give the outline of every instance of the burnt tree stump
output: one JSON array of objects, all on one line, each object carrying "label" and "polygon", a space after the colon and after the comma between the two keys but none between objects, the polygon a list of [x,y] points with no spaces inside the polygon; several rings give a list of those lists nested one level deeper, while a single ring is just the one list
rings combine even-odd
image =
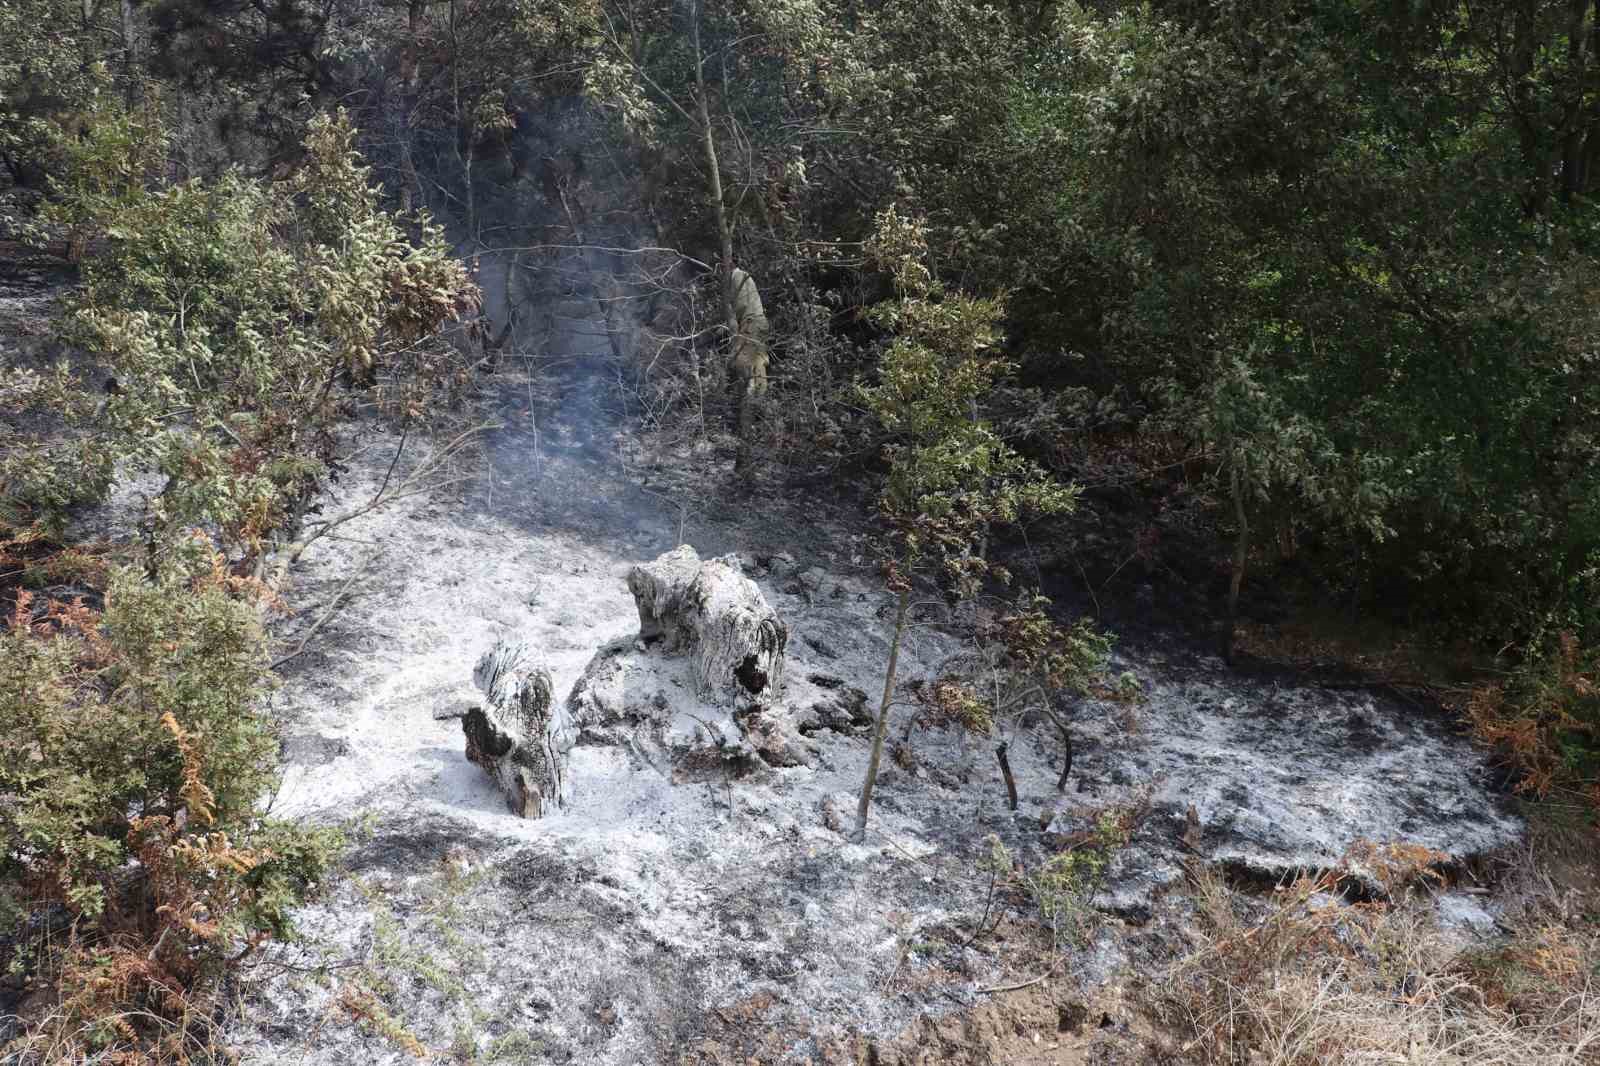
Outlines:
[{"label": "burnt tree stump", "polygon": [[781,691],[788,628],[752,581],[744,575],[735,557],[701,561],[693,549],[685,544],[649,563],[634,565],[627,580],[640,616],[641,637],[646,643],[663,642],[665,652],[688,652],[696,694],[708,702],[741,706],[769,702]]},{"label": "burnt tree stump", "polygon": [[504,794],[509,810],[523,818],[537,818],[566,806],[570,796],[565,763],[576,736],[566,708],[555,701],[551,674],[522,643],[501,641],[481,657],[474,670],[474,683],[484,695],[484,705],[468,711],[462,718],[467,758],[484,769]]}]

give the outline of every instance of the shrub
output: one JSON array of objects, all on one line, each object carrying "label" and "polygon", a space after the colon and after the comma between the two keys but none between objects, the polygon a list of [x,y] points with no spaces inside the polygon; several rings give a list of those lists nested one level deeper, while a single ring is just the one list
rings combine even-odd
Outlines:
[{"label": "shrub", "polygon": [[157,551],[195,525],[213,531],[232,560],[249,564],[270,551],[279,532],[291,528],[338,452],[340,422],[349,413],[341,380],[405,425],[416,424],[460,394],[469,379],[463,354],[433,337],[444,324],[476,307],[477,289],[435,225],[387,213],[353,145],[355,129],[343,115],[318,117],[307,130],[304,163],[284,181],[266,184],[233,171],[212,182],[158,183],[163,131],[148,107],[136,113],[107,108],[71,152],[71,166],[50,209],[53,219],[106,237],[104,249],[86,261],[70,329],[83,348],[111,374],[116,386],[101,398],[68,370],[36,374],[0,394],[6,408],[55,415],[37,435],[10,434],[0,474],[0,520],[8,526],[57,530],[69,505],[104,496],[116,464],[165,476],[165,488],[150,502],[145,520]]},{"label": "shrub", "polygon": [[228,574],[210,544],[199,537],[188,540],[155,583],[127,568],[112,574],[102,611],[22,593],[0,638],[0,917],[14,934],[7,963],[12,973],[57,985],[55,1009],[34,1023],[15,1052],[45,1048],[137,1047],[175,1053],[189,1040],[222,973],[267,940],[291,935],[289,911],[323,875],[334,840],[327,832],[302,830],[257,816],[257,802],[274,780],[276,745],[257,703],[270,680],[255,587]]},{"label": "shrub", "polygon": [[1086,943],[1098,918],[1091,901],[1103,884],[1106,870],[1117,852],[1128,844],[1138,812],[1132,808],[1107,808],[1095,813],[1092,827],[1069,838],[1065,846],[1031,869],[1021,864],[997,837],[989,837],[990,853],[979,866],[998,876],[1008,888],[1018,891],[1036,907],[1043,926],[1050,931],[1052,950],[1059,949],[1065,940]]},{"label": "shrub", "polygon": [[[127,1061],[187,1061],[210,1045],[210,1018],[224,978],[266,942],[292,936],[291,911],[325,872],[336,837],[263,818],[257,804],[274,782],[276,743],[259,703],[272,677],[261,619],[276,600],[262,564],[296,529],[313,492],[336,460],[352,393],[411,427],[423,425],[467,383],[462,354],[434,337],[443,323],[476,306],[476,288],[430,222],[388,214],[353,148],[354,128],[342,115],[312,122],[299,169],[275,184],[231,173],[211,182],[162,183],[164,134],[155,100],[133,110],[101,97],[84,136],[67,143],[50,215],[82,237],[104,236],[104,247],[86,262],[70,326],[84,350],[114,377],[103,395],[70,367],[15,375],[0,387],[0,408],[23,415],[0,433],[0,560],[7,564],[11,607],[0,633],[0,920],[13,934],[0,945],[0,961],[52,1000],[26,1017],[27,1032],[3,1053],[25,1061],[65,1061],[104,1051]],[[68,508],[104,497],[117,470],[159,473],[165,486],[146,506],[142,566],[129,567],[108,547],[62,547]],[[313,537],[303,533],[277,559],[285,568]],[[73,589],[47,597],[37,590],[65,578]]]},{"label": "shrub", "polygon": [[1556,790],[1586,794],[1591,802],[1600,806],[1600,650],[1584,646],[1573,630],[1563,630],[1534,644],[1520,666],[1507,681],[1476,686],[1465,701],[1466,714],[1477,736],[1494,747],[1520,776],[1517,790],[1542,797]]}]

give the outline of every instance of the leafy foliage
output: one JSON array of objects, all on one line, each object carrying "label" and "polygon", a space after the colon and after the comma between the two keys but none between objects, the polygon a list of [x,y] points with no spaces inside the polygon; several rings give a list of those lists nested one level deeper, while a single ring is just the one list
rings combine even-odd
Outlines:
[{"label": "leafy foliage", "polygon": [[[1248,527],[1298,545],[1328,591],[1497,648],[1564,626],[1600,534],[1593,425],[1597,417],[1594,182],[1600,163],[1593,6],[1540,0],[1480,3],[973,3],[968,0],[746,3],[377,5],[361,0],[255,6],[166,1],[135,12],[154,31],[148,71],[239,128],[266,128],[273,160],[288,159],[306,113],[337,97],[362,101],[352,119],[401,203],[429,203],[475,239],[518,232],[540,185],[548,212],[567,213],[575,241],[600,155],[637,177],[633,203],[611,203],[692,257],[713,259],[709,183],[717,177],[736,259],[771,298],[775,389],[803,399],[772,416],[831,452],[866,423],[852,393],[827,388],[874,361],[843,313],[880,302],[856,252],[889,202],[922,222],[930,280],[1006,296],[992,311],[999,360],[1015,368],[985,401],[997,435],[1080,480],[1109,466],[1150,496],[1179,498],[1221,534]],[[6,39],[25,43],[0,69],[1,124],[14,145],[47,129],[53,172],[141,80],[107,6],[28,0],[6,8]],[[705,404],[700,347],[716,333],[715,316],[694,312],[661,333],[686,349],[691,384],[669,394]],[[329,328],[362,334],[375,306],[359,297],[326,317]],[[373,345],[353,334],[336,340],[359,369]],[[189,160],[200,133],[188,122],[172,155]],[[63,486],[41,476],[40,501],[62,499]],[[926,371],[896,351],[906,385]],[[247,489],[234,511],[260,509]]]},{"label": "leafy foliage", "polygon": [[[274,783],[277,743],[261,703],[271,678],[262,617],[278,603],[261,564],[293,527],[339,450],[339,425],[357,394],[408,427],[425,424],[468,383],[462,354],[434,336],[443,324],[475,308],[476,289],[431,222],[389,214],[354,149],[355,129],[344,115],[311,122],[298,168],[272,183],[231,171],[212,181],[167,181],[165,125],[154,93],[140,107],[97,103],[87,133],[62,147],[62,168],[44,217],[95,242],[70,321],[74,336],[98,366],[25,372],[9,380],[0,400],[20,415],[0,465],[5,559],[26,582],[72,581],[77,599],[19,589],[0,641],[0,910],[12,933],[6,961],[16,975],[55,987],[56,996],[7,1053],[49,1060],[101,1052],[179,1062],[207,1046],[220,982],[265,943],[293,935],[290,911],[324,875],[336,837],[262,817],[258,805]],[[133,568],[102,551],[56,550],[72,506],[103,497],[115,471],[158,472],[165,486],[146,506],[142,564]],[[94,372],[111,378],[104,393],[88,388]]]},{"label": "leafy foliage", "polygon": [[1073,507],[1077,490],[1058,484],[1007,444],[989,423],[977,416],[980,403],[997,381],[1014,367],[998,353],[1000,302],[946,292],[927,268],[923,226],[889,209],[882,214],[868,253],[891,275],[898,298],[874,307],[871,321],[894,334],[879,364],[877,383],[861,387],[860,396],[890,439],[883,452],[889,468],[879,512],[889,529],[888,555],[891,585],[906,581],[908,572],[931,561],[939,565],[961,594],[971,594],[990,566],[973,548],[992,524],[1012,523],[1029,514],[1059,514]]},{"label": "leafy foliage", "polygon": [[1134,698],[1127,681],[1106,676],[1112,638],[1083,618],[1064,626],[1057,619],[1050,600],[1031,589],[1021,589],[1012,600],[981,611],[969,650],[955,657],[936,681],[919,687],[916,694],[929,722],[957,724],[974,733],[988,735],[998,724],[1010,730],[1031,715],[1039,714],[1052,721],[1064,737],[1070,737],[1070,706],[1084,696],[1119,701]]},{"label": "leafy foliage", "polygon": [[997,837],[989,837],[990,854],[979,864],[1030,900],[1058,948],[1064,939],[1087,943],[1097,917],[1090,903],[1112,859],[1130,840],[1137,812],[1130,808],[1109,808],[1096,812],[1089,829],[1070,838],[1064,846],[1031,870],[1021,863]]},{"label": "leafy foliage", "polygon": [[1050,600],[1031,590],[1023,590],[1012,606],[994,621],[992,637],[997,638],[1019,670],[1037,680],[1046,690],[1082,695],[1095,691],[1103,674],[1111,646],[1110,638],[1094,629],[1086,620],[1080,620],[1071,627],[1063,627],[1053,617]]},{"label": "leafy foliage", "polygon": [[[71,3],[64,0],[17,0],[0,8],[0,39],[8,42],[0,58],[0,160],[12,180],[39,185],[66,168],[65,152],[91,119],[84,112],[102,104],[113,88],[100,44],[109,5]],[[25,220],[6,218],[11,224]]]},{"label": "leafy foliage", "polygon": [[[335,453],[341,406],[337,380],[375,381],[378,406],[404,421],[414,421],[458,392],[467,380],[459,352],[430,339],[441,325],[475,308],[476,290],[436,227],[421,219],[415,244],[380,201],[353,149],[354,129],[345,117],[319,117],[308,130],[305,163],[283,182],[269,185],[232,172],[215,181],[153,185],[149,179],[164,135],[158,123],[129,113],[107,116],[72,151],[72,167],[51,217],[105,233],[110,247],[87,262],[76,318],[78,337],[112,375],[117,387],[101,403],[88,402],[84,385],[62,370],[12,397],[19,405],[49,400],[76,432],[12,451],[1,474],[9,496],[42,523],[59,526],[65,506],[104,491],[115,463],[163,474],[166,487],[150,505],[152,541],[162,545],[196,524],[217,531],[223,545],[247,564],[259,559],[275,534],[291,525]],[[66,491],[76,469],[78,492]]]},{"label": "leafy foliage", "polygon": [[[920,567],[935,566],[957,599],[970,598],[989,574],[1010,578],[977,549],[993,524],[1013,523],[1030,514],[1057,514],[1071,509],[1077,496],[1006,444],[978,414],[980,401],[1010,366],[997,356],[999,303],[944,291],[927,267],[922,226],[890,209],[882,213],[868,252],[892,279],[898,298],[872,309],[873,322],[894,332],[880,363],[878,382],[860,387],[859,395],[890,438],[883,451],[889,468],[879,502],[879,514],[887,532],[881,544],[886,580],[898,597],[893,638],[871,754],[858,810],[858,833],[865,829],[895,682],[899,647],[906,626],[913,576]],[[971,700],[961,699],[952,710],[968,720],[977,720]]]},{"label": "leafy foliage", "polygon": [[56,1005],[11,1052],[50,1046],[182,1050],[193,1026],[206,1024],[207,997],[224,971],[268,939],[291,935],[290,910],[324,874],[335,839],[328,831],[300,829],[257,816],[258,799],[273,783],[277,744],[258,702],[268,682],[265,645],[251,583],[228,575],[221,558],[202,537],[185,543],[155,584],[126,568],[112,575],[103,611],[23,594],[0,639],[0,842],[0,910],[12,937],[7,962],[13,973],[56,982]]},{"label": "leafy foliage", "polygon": [[1577,794],[1600,806],[1600,657],[1592,647],[1582,646],[1573,630],[1563,630],[1540,641],[1508,681],[1476,685],[1465,700],[1465,712],[1477,736],[1492,746],[1520,774],[1517,790],[1543,797],[1556,790]]}]

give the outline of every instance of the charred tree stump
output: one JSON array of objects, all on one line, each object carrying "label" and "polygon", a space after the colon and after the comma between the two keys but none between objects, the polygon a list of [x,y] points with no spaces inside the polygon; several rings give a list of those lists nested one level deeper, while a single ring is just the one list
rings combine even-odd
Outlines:
[{"label": "charred tree stump", "polygon": [[692,548],[685,544],[650,563],[633,566],[628,582],[640,616],[641,638],[647,643],[662,641],[667,651],[688,651],[696,694],[710,702],[741,705],[768,701],[781,690],[788,629],[754,583],[742,574],[736,559],[716,559],[702,562]]},{"label": "charred tree stump", "polygon": [[509,809],[522,818],[537,818],[565,806],[569,797],[565,762],[576,737],[567,710],[555,701],[551,673],[536,661],[524,644],[501,641],[481,658],[474,671],[474,682],[485,695],[484,706],[469,710],[462,719],[467,759],[485,769],[504,795]]},{"label": "charred tree stump", "polygon": [[1002,772],[1007,791],[1009,808],[1013,811],[1017,811],[1019,802],[1017,786],[1008,759],[1008,745],[1005,741],[996,746],[996,757]]}]

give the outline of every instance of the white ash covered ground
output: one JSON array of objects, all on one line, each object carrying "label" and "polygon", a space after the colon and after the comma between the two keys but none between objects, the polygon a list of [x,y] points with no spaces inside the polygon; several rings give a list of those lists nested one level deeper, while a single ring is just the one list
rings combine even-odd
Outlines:
[{"label": "white ash covered ground", "polygon": [[[343,604],[285,670],[276,701],[287,766],[274,811],[349,825],[354,846],[336,882],[300,916],[307,943],[253,980],[232,1035],[249,1063],[402,1062],[420,1051],[472,1061],[627,1063],[775,1060],[854,1061],[876,1040],[878,1061],[897,1061],[891,1038],[925,1016],[958,1013],[1038,974],[1042,956],[1020,899],[1002,898],[999,930],[974,937],[991,881],[980,865],[994,835],[1030,864],[1110,807],[1143,811],[1098,900],[1106,913],[1064,943],[1048,986],[1077,1002],[1105,1002],[1129,966],[1147,966],[1163,922],[1186,905],[1172,890],[1193,853],[1258,880],[1334,865],[1357,842],[1417,844],[1465,861],[1515,840],[1521,830],[1488,789],[1480,757],[1443,723],[1374,694],[1244,679],[1189,654],[1119,659],[1148,694],[1132,711],[1090,705],[1081,711],[1072,783],[1058,794],[1059,742],[1048,726],[1024,731],[1010,744],[1021,809],[1010,812],[990,741],[951,730],[917,731],[902,765],[886,760],[866,841],[848,839],[870,732],[844,705],[875,707],[888,645],[890,600],[874,577],[855,504],[808,497],[771,505],[720,494],[728,472],[716,455],[687,448],[647,461],[638,443],[589,424],[500,431],[467,483],[356,521],[307,558],[290,594],[298,613],[279,634],[290,649],[343,590]],[[687,776],[627,745],[581,744],[571,752],[571,805],[537,821],[514,818],[488,776],[465,759],[457,713],[479,699],[470,682],[476,659],[502,636],[524,640],[546,659],[562,700],[600,648],[639,631],[626,573],[683,541],[707,558],[735,552],[789,627],[786,704],[835,708],[809,719],[805,765],[775,766],[749,758]],[[902,682],[929,678],[961,646],[938,603],[927,604],[902,655]],[[1122,1061],[1127,1019],[1110,1017],[1039,1052],[1039,1062]],[[367,499],[384,476],[394,440],[377,433],[324,507],[329,514]],[[692,701],[684,659],[661,658],[631,677],[640,698]],[[1191,805],[1201,830],[1184,840]],[[1469,918],[1493,921],[1474,901]]]}]

